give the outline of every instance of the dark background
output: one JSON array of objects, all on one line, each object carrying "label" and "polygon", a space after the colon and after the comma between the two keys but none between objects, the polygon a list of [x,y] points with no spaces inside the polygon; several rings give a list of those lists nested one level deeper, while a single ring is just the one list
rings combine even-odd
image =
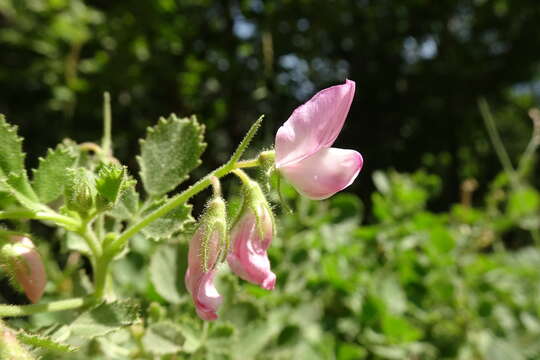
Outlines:
[{"label": "dark background", "polygon": [[207,127],[208,147],[205,166],[211,168],[223,162],[258,115],[266,114],[265,128],[259,137],[260,147],[272,145],[274,133],[296,107],[322,88],[351,79],[357,82],[357,92],[344,130],[335,146],[359,150],[365,158],[364,172],[351,188],[365,199],[372,189],[370,175],[375,169],[393,168],[405,172],[423,167],[444,177],[444,188],[435,208],[458,198],[460,181],[473,176],[483,184],[501,169],[491,149],[477,105],[478,97],[486,97],[497,113],[497,121],[512,157],[516,159],[527,143],[532,125],[525,112],[534,104],[540,52],[539,3],[535,0],[466,0],[288,1],[193,1],[165,0],[153,1],[9,0],[0,2],[0,112],[19,127],[25,140],[29,166],[35,166],[37,157],[66,136],[79,141],[98,141],[101,136],[102,91],[112,92],[115,148],[116,155],[136,172],[134,156],[138,151],[137,138],[144,136],[145,128],[173,111],[182,116],[196,114]]}]

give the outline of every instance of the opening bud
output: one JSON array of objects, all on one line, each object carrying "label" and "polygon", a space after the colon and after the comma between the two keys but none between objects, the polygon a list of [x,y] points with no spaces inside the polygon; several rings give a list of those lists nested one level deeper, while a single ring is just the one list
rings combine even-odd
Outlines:
[{"label": "opening bud", "polygon": [[267,250],[276,231],[274,217],[271,208],[266,199],[258,183],[250,179],[243,173],[239,176],[243,181],[244,200],[243,207],[237,221],[231,230],[232,247],[227,259],[229,266],[236,275],[247,281],[258,285],[265,289],[271,290],[275,287],[276,277],[270,268],[270,263],[267,254]]},{"label": "opening bud", "polygon": [[12,236],[9,242],[2,247],[1,256],[2,265],[8,273],[12,275],[23,290],[29,300],[33,303],[37,303],[43,294],[47,280],[44,265],[41,257],[33,243],[28,237],[18,236]]},{"label": "opening bud", "polygon": [[188,267],[185,276],[185,284],[187,289],[191,295],[195,304],[197,313],[203,320],[211,321],[217,319],[217,312],[222,300],[213,282],[217,271],[217,265],[224,260],[228,249],[228,239],[225,202],[221,197],[216,196],[209,202],[205,211],[200,220],[200,224],[189,244],[188,263]]}]

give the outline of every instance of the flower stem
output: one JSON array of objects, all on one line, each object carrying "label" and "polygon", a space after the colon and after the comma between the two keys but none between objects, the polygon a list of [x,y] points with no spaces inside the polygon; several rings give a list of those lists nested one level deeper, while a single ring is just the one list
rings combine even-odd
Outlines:
[{"label": "flower stem", "polygon": [[210,177],[210,178],[213,191],[214,197],[221,197],[222,195],[220,182],[218,178],[214,176]]},{"label": "flower stem", "polygon": [[[261,125],[263,117],[262,115],[251,127],[227,163],[216,169],[181,193],[171,198],[163,205],[137,222],[127,229],[117,238],[110,245],[107,250],[112,253],[115,254],[122,249],[130,238],[154,221],[163,216],[177,207],[182,205],[195,195],[207,188],[212,182],[213,177],[218,179],[227,175],[237,167],[238,161],[246,150],[252,139]],[[259,165],[258,161],[248,164],[245,163],[243,167],[254,167]]]},{"label": "flower stem", "polygon": [[90,222],[85,222],[80,228],[78,232],[79,235],[82,236],[90,248],[96,260],[100,258],[103,252],[101,244],[96,236],[89,223]]},{"label": "flower stem", "polygon": [[239,169],[242,168],[244,168],[255,167],[259,165],[259,159],[257,158],[255,159],[253,159],[241,161],[237,162],[235,167]]},{"label": "flower stem", "polygon": [[177,207],[182,205],[192,197],[211,185],[211,177],[221,178],[232,171],[235,165],[228,163],[215,170],[197,182],[181,193],[173,197],[166,203],[162,206],[146,216],[138,222],[134,224],[125,231],[116,239],[112,243],[110,247],[110,251],[116,252],[122,249],[129,238],[130,238],[152,222],[163,216]]},{"label": "flower stem", "polygon": [[104,92],[103,99],[103,123],[104,127],[103,129],[102,148],[106,156],[112,156],[111,135],[111,122],[112,124],[111,109],[110,95],[108,92]]},{"label": "flower stem", "polygon": [[493,116],[485,99],[478,100],[480,111],[493,146],[498,157],[505,171],[509,177],[512,183],[516,184],[516,173],[509,156],[505,148],[498,132],[496,126]]},{"label": "flower stem", "polygon": [[12,317],[25,316],[43,312],[53,312],[74,309],[88,305],[96,301],[92,298],[88,297],[80,298],[66,299],[43,304],[19,305],[0,305],[0,317]]}]

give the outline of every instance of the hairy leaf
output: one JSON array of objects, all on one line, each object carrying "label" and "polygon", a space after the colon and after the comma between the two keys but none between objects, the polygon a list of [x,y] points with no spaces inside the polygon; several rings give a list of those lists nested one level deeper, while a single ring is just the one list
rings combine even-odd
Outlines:
[{"label": "hairy leaf", "polygon": [[45,158],[40,158],[38,168],[34,170],[33,177],[33,186],[38,196],[42,201],[47,203],[56,199],[61,195],[68,180],[67,170],[75,165],[77,158],[77,156],[68,148],[59,144],[54,150],[49,149]]},{"label": "hairy leaf", "polygon": [[200,157],[206,146],[203,141],[204,127],[198,123],[195,117],[178,119],[173,113],[168,119],[161,118],[156,126],[148,129],[146,138],[141,141],[141,154],[137,159],[140,166],[140,173],[145,190],[150,194],[156,196],[162,195],[172,190],[188,178],[188,174],[201,163]]},{"label": "hairy leaf", "polygon": [[92,309],[82,314],[72,323],[69,326],[70,333],[74,336],[83,337],[87,339],[105,335],[122,327],[130,325],[139,321],[139,305],[133,301],[127,300],[122,300],[109,303],[103,303]]},{"label": "hairy leaf", "polygon": [[57,352],[73,352],[77,350],[77,348],[73,346],[56,341],[48,337],[37,334],[32,334],[24,332],[17,333],[17,337],[21,343],[31,346],[38,347]]},{"label": "hairy leaf", "polygon": [[17,132],[17,127],[7,123],[4,116],[0,114],[0,178],[6,177],[11,173],[20,174],[24,172],[24,159],[25,155],[22,151],[22,138],[18,137]]},{"label": "hairy leaf", "polygon": [[159,295],[171,303],[180,303],[186,293],[183,280],[187,265],[187,246],[183,244],[179,246],[167,244],[159,246],[151,258],[149,270],[152,284]]},{"label": "hairy leaf", "polygon": [[169,321],[164,321],[156,323],[149,326],[142,339],[142,342],[146,351],[159,355],[174,354],[182,350],[182,346],[185,341],[185,337],[182,333],[182,328],[178,325]]},{"label": "hairy leaf", "polygon": [[[156,240],[169,238],[176,233],[185,230],[187,226],[194,223],[194,219],[191,215],[192,205],[187,204],[183,204],[172,210],[162,217],[154,221],[142,230],[143,234],[148,237]],[[163,198],[153,204],[145,210],[142,214],[142,217],[154,211],[166,202],[168,198]]]}]

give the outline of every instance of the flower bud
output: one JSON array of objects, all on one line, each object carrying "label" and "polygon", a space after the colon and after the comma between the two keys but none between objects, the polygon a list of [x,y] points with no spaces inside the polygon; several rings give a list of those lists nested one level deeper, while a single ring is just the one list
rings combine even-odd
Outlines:
[{"label": "flower bud", "polygon": [[271,290],[275,287],[276,276],[270,269],[270,263],[267,254],[267,250],[275,233],[275,228],[273,215],[271,210],[258,183],[249,179],[249,183],[244,182],[244,205],[238,219],[231,232],[232,244],[232,248],[227,258],[229,266],[236,275],[245,280],[258,285],[267,290]]},{"label": "flower bud", "polygon": [[64,189],[66,206],[70,210],[75,211],[84,216],[86,214],[95,207],[95,201],[97,193],[95,182],[94,175],[84,168],[78,168],[70,171],[68,181]]},{"label": "flower bud", "polygon": [[14,275],[15,278],[24,291],[28,299],[33,303],[37,303],[41,297],[44,291],[47,279],[43,262],[33,243],[29,238],[21,236],[12,236],[10,240],[12,244],[7,244],[2,247],[2,261],[8,272]]},{"label": "flower bud", "polygon": [[193,237],[189,245],[188,262],[188,268],[185,275],[185,284],[187,289],[191,295],[195,304],[197,313],[203,320],[211,321],[217,319],[217,310],[221,304],[222,300],[213,282],[216,274],[218,264],[226,252],[228,245],[228,240],[226,220],[225,202],[219,197],[215,197],[209,203],[206,211],[201,218],[200,224]]}]

